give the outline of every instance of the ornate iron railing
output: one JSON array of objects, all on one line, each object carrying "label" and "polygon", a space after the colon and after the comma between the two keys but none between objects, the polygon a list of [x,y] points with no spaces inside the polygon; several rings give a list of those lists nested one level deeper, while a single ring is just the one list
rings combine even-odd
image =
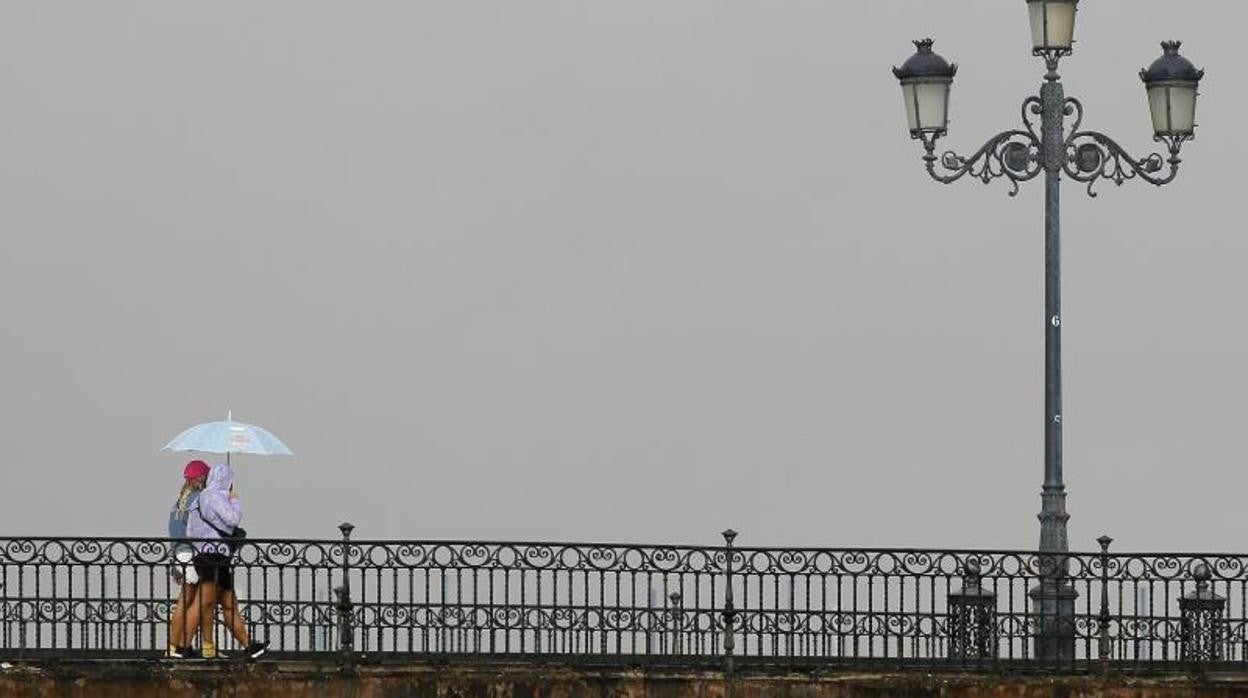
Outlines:
[{"label": "ornate iron railing", "polygon": [[[1105,538],[1100,552],[1055,555],[1013,551],[767,548],[736,548],[730,535],[718,546],[352,540],[348,524],[338,540],[249,540],[237,551],[236,587],[251,634],[269,641],[275,654],[335,656],[343,662],[419,657],[557,657],[570,661],[707,664],[727,668],[758,663],[801,665],[903,665],[984,668],[1091,670],[1110,667],[1144,670],[1221,667],[1248,668],[1248,555],[1111,553]],[[167,627],[177,587],[171,578],[171,542],[163,539],[63,538],[0,538],[0,657],[79,656],[157,656],[167,645]],[[1045,618],[1031,592],[1047,580],[1073,596],[1073,615]],[[1039,651],[1041,641],[1060,645],[1059,651]],[[218,623],[218,645],[230,643]]]}]

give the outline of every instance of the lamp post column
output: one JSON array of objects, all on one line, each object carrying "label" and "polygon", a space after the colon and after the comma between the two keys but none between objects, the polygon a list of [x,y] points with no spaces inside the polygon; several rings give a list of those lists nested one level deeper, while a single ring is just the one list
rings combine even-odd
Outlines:
[{"label": "lamp post column", "polygon": [[1063,87],[1056,71],[1056,60],[1051,60],[1040,94],[1042,162],[1045,179],[1045,384],[1044,476],[1040,520],[1041,581],[1031,590],[1037,624],[1036,658],[1059,661],[1073,659],[1075,646],[1073,616],[1076,593],[1067,580],[1067,562],[1062,556],[1048,556],[1068,552],[1066,497],[1062,459],[1061,291],[1060,282],[1060,196],[1061,176],[1066,156],[1064,137],[1065,100]]},{"label": "lamp post column", "polygon": [[1060,223],[1060,195],[1061,173],[1065,152],[1063,141],[1063,116],[1064,90],[1055,72],[1051,71],[1041,89],[1042,142],[1045,176],[1045,408],[1044,478],[1042,494],[1040,552],[1068,552],[1066,498],[1063,471],[1061,336]]}]

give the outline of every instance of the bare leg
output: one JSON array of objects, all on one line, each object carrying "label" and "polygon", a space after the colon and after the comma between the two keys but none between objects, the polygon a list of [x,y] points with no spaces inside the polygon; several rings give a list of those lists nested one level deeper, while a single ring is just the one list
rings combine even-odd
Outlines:
[{"label": "bare leg", "polygon": [[169,643],[178,648],[189,646],[189,638],[194,634],[191,630],[199,623],[199,610],[196,604],[197,589],[195,585],[183,583],[170,620]]},{"label": "bare leg", "polygon": [[238,609],[237,597],[233,590],[226,590],[221,592],[219,600],[222,608],[223,620],[240,646],[246,648],[251,642],[250,638],[241,614]]},{"label": "bare leg", "polygon": [[175,602],[173,611],[170,619],[168,644],[172,647],[183,647],[182,639],[185,634],[185,593],[183,589]]},{"label": "bare leg", "polygon": [[189,647],[200,623],[200,615],[198,586],[193,584],[184,584],[183,589],[183,594],[186,599],[186,612],[184,628],[181,645],[183,647]]},{"label": "bare leg", "polygon": [[204,580],[199,585],[198,601],[201,641],[205,658],[210,658],[215,651],[214,630],[214,624],[215,618],[214,607],[217,601],[218,592],[215,582]]}]

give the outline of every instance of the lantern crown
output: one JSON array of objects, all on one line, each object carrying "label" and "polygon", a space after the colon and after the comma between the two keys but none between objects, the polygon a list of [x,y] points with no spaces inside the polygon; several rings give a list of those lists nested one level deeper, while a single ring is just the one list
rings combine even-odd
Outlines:
[{"label": "lantern crown", "polygon": [[1182,42],[1177,40],[1160,42],[1164,53],[1146,69],[1140,71],[1140,78],[1147,84],[1169,81],[1181,81],[1198,82],[1204,76],[1204,70],[1197,69],[1191,61],[1179,54],[1179,50]]},{"label": "lantern crown", "polygon": [[951,63],[932,50],[933,40],[929,38],[913,41],[916,48],[916,53],[906,60],[901,67],[893,67],[893,73],[900,80],[906,80],[928,78],[952,79],[956,75],[957,65]]}]

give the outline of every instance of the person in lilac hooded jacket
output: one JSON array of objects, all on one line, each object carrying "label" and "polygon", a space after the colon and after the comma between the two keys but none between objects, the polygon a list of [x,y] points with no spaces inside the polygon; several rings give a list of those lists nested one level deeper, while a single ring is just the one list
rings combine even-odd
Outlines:
[{"label": "person in lilac hooded jacket", "polygon": [[228,464],[216,464],[211,467],[206,484],[187,520],[187,536],[193,539],[196,552],[192,562],[199,577],[200,630],[202,641],[202,657],[209,659],[219,656],[214,641],[215,604],[220,604],[224,622],[236,640],[253,659],[267,652],[268,643],[252,642],[238,609],[237,597],[235,593],[231,546],[226,540],[242,520],[242,504],[234,487],[234,473]]}]

